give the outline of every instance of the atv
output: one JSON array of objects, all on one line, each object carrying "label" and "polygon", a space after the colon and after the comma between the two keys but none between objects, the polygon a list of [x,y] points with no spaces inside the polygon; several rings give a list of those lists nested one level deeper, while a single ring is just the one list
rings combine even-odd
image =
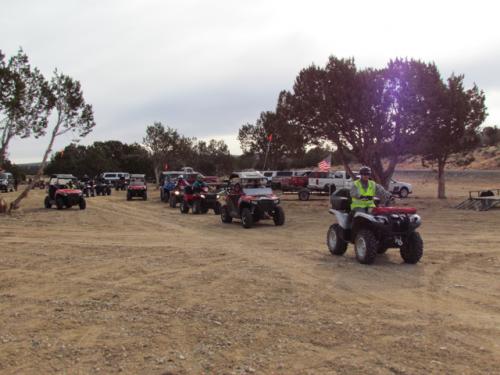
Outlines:
[{"label": "atv", "polygon": [[126,190],[129,183],[125,177],[126,176],[119,176],[121,177],[117,180],[116,180],[114,184],[116,192],[117,191],[120,191],[118,190],[124,191]]},{"label": "atv", "polygon": [[108,181],[101,177],[97,179],[97,182],[95,186],[95,192],[97,196],[101,195],[103,196],[107,195],[111,195],[112,189],[111,190],[111,185]]},{"label": "atv", "polygon": [[284,224],[285,220],[285,215],[279,199],[267,185],[267,180],[260,172],[239,172],[232,174],[227,182],[227,186],[220,198],[221,204],[221,219],[223,223],[231,223],[233,219],[240,219],[241,223],[244,228],[251,228],[253,224],[263,219],[273,219],[276,226],[280,226]]},{"label": "atv", "polygon": [[90,180],[83,180],[79,182],[79,189],[83,191],[82,192],[87,198],[91,196],[94,197],[96,194],[96,190],[94,185],[94,181],[89,179]]},{"label": "atv", "polygon": [[169,194],[169,204],[171,208],[176,208],[177,204],[182,202],[183,200],[184,193],[185,187],[190,186],[188,182],[182,178],[178,178],[175,183],[174,187],[172,189]]},{"label": "atv", "polygon": [[160,188],[160,198],[162,202],[168,202],[170,201],[171,191],[172,193],[176,186],[176,183],[170,180],[165,179],[162,186]]},{"label": "atv", "polygon": [[144,174],[131,174],[130,177],[130,182],[127,187],[127,200],[132,200],[133,197],[140,197],[144,200],[147,200],[147,190],[146,179]]},{"label": "atv", "polygon": [[191,207],[193,214],[203,214],[207,213],[209,209],[213,209],[216,215],[220,215],[221,211],[221,205],[218,201],[218,194],[209,192],[209,190],[206,186],[199,189],[194,188],[190,186],[186,186],[184,190],[183,198],[179,205],[181,213],[188,213]]},{"label": "atv", "polygon": [[55,174],[51,176],[48,189],[48,194],[45,198],[44,202],[45,208],[50,209],[54,204],[59,209],[65,208],[70,208],[75,205],[78,205],[81,210],[86,209],[86,202],[81,190],[75,188],[78,179],[72,175]]},{"label": "atv", "polygon": [[350,209],[351,199],[349,189],[340,189],[330,196],[332,208],[328,211],[336,217],[337,223],[330,226],[327,233],[327,246],[333,255],[343,255],[346,251],[349,242],[354,244],[355,255],[358,261],[363,264],[370,264],[374,262],[377,255],[384,253],[390,248],[399,248],[401,257],[405,263],[416,264],[421,258],[423,254],[423,242],[421,236],[416,230],[421,224],[421,218],[414,207],[381,207],[379,200],[375,198],[377,207],[370,209],[366,212],[360,211],[352,213]]}]

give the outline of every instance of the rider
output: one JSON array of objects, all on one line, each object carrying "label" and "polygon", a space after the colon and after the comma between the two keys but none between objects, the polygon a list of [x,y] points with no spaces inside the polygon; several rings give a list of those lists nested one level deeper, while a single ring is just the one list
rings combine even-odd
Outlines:
[{"label": "rider", "polygon": [[352,200],[351,207],[351,212],[363,211],[366,212],[375,207],[374,197],[378,197],[385,202],[390,201],[392,197],[391,193],[389,192],[380,185],[371,180],[370,181],[371,170],[368,166],[364,166],[359,169],[360,178],[354,182],[350,190],[350,195]]},{"label": "rider", "polygon": [[207,186],[205,182],[204,183],[203,178],[201,175],[197,175],[196,181],[193,184],[193,191],[198,192],[200,192],[203,188]]}]

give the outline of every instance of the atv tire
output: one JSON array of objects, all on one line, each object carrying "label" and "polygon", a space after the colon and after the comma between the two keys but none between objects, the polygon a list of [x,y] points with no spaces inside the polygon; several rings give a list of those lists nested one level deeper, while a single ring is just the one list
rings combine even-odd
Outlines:
[{"label": "atv tire", "polygon": [[398,192],[399,197],[403,199],[408,197],[409,193],[408,189],[404,187],[400,189],[399,194]]},{"label": "atv tire", "polygon": [[356,257],[359,262],[363,264],[372,264],[376,258],[377,252],[379,245],[378,241],[372,231],[366,229],[362,229],[356,234],[355,243],[355,249]]},{"label": "atv tire", "polygon": [[415,264],[419,262],[419,261],[423,255],[423,240],[418,232],[413,232],[408,235],[403,244],[400,248],[400,253],[405,263],[411,264]]},{"label": "atv tire", "polygon": [[56,197],[56,206],[58,210],[60,210],[64,208],[64,202],[62,198],[58,197],[57,199]]},{"label": "atv tire", "polygon": [[247,229],[251,228],[253,225],[253,216],[249,208],[243,208],[241,214],[241,222],[243,227]]},{"label": "atv tire", "polygon": [[192,213],[197,215],[201,213],[201,202],[199,200],[195,200],[193,203],[192,208]]},{"label": "atv tire", "polygon": [[186,214],[189,212],[189,207],[184,201],[180,203],[179,208],[181,213]]},{"label": "atv tire", "polygon": [[339,256],[343,255],[346,251],[349,244],[341,238],[340,235],[341,228],[339,224],[332,224],[329,228],[327,234],[327,238],[326,240],[328,248],[332,255],[336,255]]},{"label": "atv tire", "polygon": [[169,206],[172,208],[176,208],[177,203],[176,198],[174,194],[172,194],[169,199]]},{"label": "atv tire", "polygon": [[231,223],[233,219],[230,215],[229,212],[229,210],[227,206],[222,206],[220,209],[221,221],[224,223]]},{"label": "atv tire", "polygon": [[213,211],[214,209],[214,214],[216,215],[220,215],[221,213],[221,207],[220,203],[217,202],[215,205]]},{"label": "atv tire", "polygon": [[277,206],[274,211],[273,214],[273,220],[276,226],[282,226],[285,222],[285,214],[283,209],[281,206]]},{"label": "atv tire", "polygon": [[82,210],[86,209],[86,202],[84,198],[82,197],[79,202],[79,206],[80,210]]},{"label": "atv tire", "polygon": [[45,208],[50,209],[52,206],[52,202],[51,204],[50,198],[51,197],[47,196],[44,201],[44,204]]},{"label": "atv tire", "polygon": [[131,193],[127,192],[127,199],[128,201],[132,200],[132,196]]},{"label": "atv tire", "polygon": [[145,191],[142,197],[145,202],[148,198],[147,195],[147,194]]}]

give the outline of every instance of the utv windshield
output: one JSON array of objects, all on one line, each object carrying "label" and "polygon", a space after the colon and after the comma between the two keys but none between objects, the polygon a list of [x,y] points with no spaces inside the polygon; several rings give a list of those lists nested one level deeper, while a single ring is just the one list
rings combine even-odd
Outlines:
[{"label": "utv windshield", "polygon": [[134,179],[130,181],[130,185],[133,186],[143,186],[144,184],[144,180],[140,179]]},{"label": "utv windshield", "polygon": [[67,188],[74,187],[77,181],[69,178],[54,178],[56,179],[52,179],[50,182],[51,185],[58,184],[56,185],[67,187]]},{"label": "utv windshield", "polygon": [[272,195],[273,193],[271,188],[263,187],[256,187],[258,188],[252,187],[244,187],[243,190],[246,195],[258,196],[259,195]]}]

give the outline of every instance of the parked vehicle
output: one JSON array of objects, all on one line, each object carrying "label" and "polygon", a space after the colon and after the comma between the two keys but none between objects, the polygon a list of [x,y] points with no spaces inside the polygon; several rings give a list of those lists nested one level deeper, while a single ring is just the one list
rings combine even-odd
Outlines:
[{"label": "parked vehicle", "polygon": [[1,172],[0,175],[0,191],[7,192],[13,192],[15,189],[14,182],[14,178],[11,172]]},{"label": "parked vehicle", "polygon": [[275,195],[271,189],[266,186],[267,181],[261,173],[257,172],[236,172],[231,175],[226,188],[220,197],[221,209],[221,219],[223,223],[231,223],[233,219],[240,219],[241,223],[244,228],[251,228],[253,224],[263,219],[273,219],[275,225],[280,226],[284,224],[285,220],[285,215],[283,209],[280,205],[280,199]]},{"label": "parked vehicle", "polygon": [[44,201],[44,206],[48,209],[55,205],[57,209],[70,208],[73,206],[78,205],[81,210],[86,209],[86,202],[82,192],[80,189],[76,189],[77,183],[77,179],[75,176],[66,174],[55,174],[51,176],[49,183],[48,193]]},{"label": "parked vehicle", "polygon": [[203,214],[207,213],[209,209],[213,209],[214,213],[218,216],[221,212],[221,205],[218,200],[219,196],[218,193],[210,192],[208,187],[204,187],[200,189],[193,188],[192,186],[186,186],[184,189],[183,199],[180,203],[180,209],[181,213],[188,213],[191,207],[193,214]]},{"label": "parked vehicle", "polygon": [[416,230],[421,224],[421,219],[415,208],[407,207],[382,207],[378,206],[369,212],[356,212],[352,216],[350,212],[351,199],[349,189],[340,189],[332,195],[331,200],[332,208],[328,211],[336,217],[337,223],[331,225],[327,234],[327,245],[332,255],[343,255],[346,251],[349,242],[354,244],[356,257],[359,262],[365,264],[373,263],[377,255],[385,252],[390,248],[399,248],[401,256],[405,263],[415,264],[420,260],[423,254],[423,242],[420,235]]},{"label": "parked vehicle", "polygon": [[401,198],[407,198],[409,194],[413,193],[412,189],[412,185],[408,183],[397,181],[393,179],[391,179],[389,186],[389,190],[392,194],[397,195]]},{"label": "parked vehicle", "polygon": [[292,177],[305,176],[312,171],[308,170],[289,170],[287,171],[277,171],[275,176],[272,179],[271,185],[272,189],[278,189],[284,191],[293,191],[293,185],[291,182]]},{"label": "parked vehicle", "polygon": [[307,186],[298,191],[298,199],[304,201],[309,200],[311,193],[332,193],[339,189],[345,188],[350,189],[353,183],[351,176],[346,171],[328,172],[315,171],[308,174]]},{"label": "parked vehicle", "polygon": [[147,200],[147,191],[146,176],[143,174],[131,174],[130,177],[130,182],[127,188],[127,200],[130,200],[135,197],[140,197],[144,200]]},{"label": "parked vehicle", "polygon": [[130,174],[126,172],[105,172],[100,175],[100,177],[101,177],[114,186],[116,185],[117,181],[119,181],[121,177],[128,181],[130,180]]},{"label": "parked vehicle", "polygon": [[266,181],[266,186],[271,187],[272,183],[272,178],[275,177],[276,177],[278,171],[260,171],[261,174],[266,178],[267,182]]}]

